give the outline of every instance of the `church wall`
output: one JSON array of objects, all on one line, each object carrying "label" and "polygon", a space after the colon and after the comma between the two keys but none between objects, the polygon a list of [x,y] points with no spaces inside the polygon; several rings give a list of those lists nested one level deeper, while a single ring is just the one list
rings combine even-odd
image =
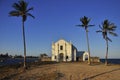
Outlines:
[{"label": "church wall", "polygon": [[[66,41],[62,39],[56,42],[57,43],[52,43],[52,58],[51,56],[52,61],[62,62],[63,61],[84,61],[89,60],[89,56],[88,52],[84,51],[77,51],[77,49],[73,44],[72,46],[71,42],[66,42]],[[99,59],[98,58],[94,58],[92,59],[91,57],[91,61],[96,62],[94,61],[99,61]]]},{"label": "church wall", "polygon": [[[52,44],[52,61],[59,61],[59,56],[61,52],[63,55],[63,61],[71,61],[72,59],[72,54],[71,56],[72,51],[72,47],[71,44],[63,40],[59,40],[58,42]],[[61,47],[62,45],[62,49],[61,51]],[[56,60],[55,58],[56,55]],[[68,58],[68,59],[67,60],[67,58]]]}]

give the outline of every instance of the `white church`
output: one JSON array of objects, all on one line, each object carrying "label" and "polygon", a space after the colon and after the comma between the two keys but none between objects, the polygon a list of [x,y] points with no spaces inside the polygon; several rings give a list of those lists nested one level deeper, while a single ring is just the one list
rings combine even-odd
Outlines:
[{"label": "white church", "polygon": [[61,40],[56,41],[58,42],[52,43],[52,58],[51,56],[52,61],[62,62],[63,61],[67,62],[68,61],[85,61],[87,59],[88,61],[89,56],[88,52],[82,51],[78,51],[76,47],[70,42],[65,41],[64,39],[59,39]]}]

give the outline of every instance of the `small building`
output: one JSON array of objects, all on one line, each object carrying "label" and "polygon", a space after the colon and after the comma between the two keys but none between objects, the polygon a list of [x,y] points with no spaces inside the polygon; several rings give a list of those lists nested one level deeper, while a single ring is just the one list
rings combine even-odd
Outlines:
[{"label": "small building", "polygon": [[64,39],[59,39],[61,40],[56,41],[58,42],[52,43],[52,58],[51,56],[52,61],[56,61],[58,62],[65,61],[83,61],[88,60],[89,56],[88,52],[82,51],[78,51],[76,47],[70,42],[65,41]]},{"label": "small building", "polygon": [[51,61],[51,57],[43,57],[42,56],[41,61]]},{"label": "small building", "polygon": [[100,58],[98,57],[90,57],[91,62],[100,62]]},{"label": "small building", "polygon": [[77,57],[76,56],[77,60],[78,61],[85,61],[89,59],[89,53],[85,51],[77,51],[77,55],[76,53]]},{"label": "small building", "polygon": [[40,61],[51,61],[51,57],[50,57],[45,53],[43,54],[41,54],[40,57]]}]

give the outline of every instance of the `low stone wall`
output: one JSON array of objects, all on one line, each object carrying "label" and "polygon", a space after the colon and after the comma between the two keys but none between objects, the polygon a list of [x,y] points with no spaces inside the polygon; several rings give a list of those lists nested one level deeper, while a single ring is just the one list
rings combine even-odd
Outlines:
[{"label": "low stone wall", "polygon": [[90,58],[91,62],[100,62],[100,58],[98,57],[92,57]]},{"label": "low stone wall", "polygon": [[51,57],[44,57],[40,59],[42,60],[40,61],[51,61]]}]

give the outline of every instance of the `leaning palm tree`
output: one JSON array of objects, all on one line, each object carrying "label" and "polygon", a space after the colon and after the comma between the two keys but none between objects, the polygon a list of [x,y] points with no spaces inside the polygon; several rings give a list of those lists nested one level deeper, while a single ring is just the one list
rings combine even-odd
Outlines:
[{"label": "leaning palm tree", "polygon": [[108,63],[107,61],[108,55],[108,41],[112,42],[112,40],[108,37],[108,33],[114,36],[117,36],[116,32],[115,34],[114,32],[116,28],[115,24],[110,22],[106,19],[106,21],[105,19],[103,23],[102,24],[102,28],[99,24],[99,26],[101,30],[95,31],[97,32],[101,32],[103,36],[104,40],[105,38],[106,44],[106,52],[105,61],[105,65],[109,64]]},{"label": "leaning palm tree", "polygon": [[88,54],[89,52],[88,60],[88,64],[91,64],[90,57],[90,49],[89,45],[88,32],[88,27],[95,26],[93,25],[89,25],[89,23],[91,19],[85,16],[81,18],[80,17],[80,21],[82,24],[81,25],[77,25],[75,26],[83,27],[84,28],[86,32],[86,36],[88,48]]},{"label": "leaning palm tree", "polygon": [[9,12],[10,17],[11,16],[16,16],[17,17],[21,16],[22,18],[22,24],[23,36],[24,50],[24,68],[26,68],[26,48],[25,35],[24,23],[26,20],[28,15],[29,16],[33,18],[35,18],[31,13],[30,15],[29,11],[33,10],[33,7],[28,8],[28,3],[23,0],[19,0],[21,1],[18,1],[18,3],[14,3],[12,7],[14,8],[14,10]]}]

